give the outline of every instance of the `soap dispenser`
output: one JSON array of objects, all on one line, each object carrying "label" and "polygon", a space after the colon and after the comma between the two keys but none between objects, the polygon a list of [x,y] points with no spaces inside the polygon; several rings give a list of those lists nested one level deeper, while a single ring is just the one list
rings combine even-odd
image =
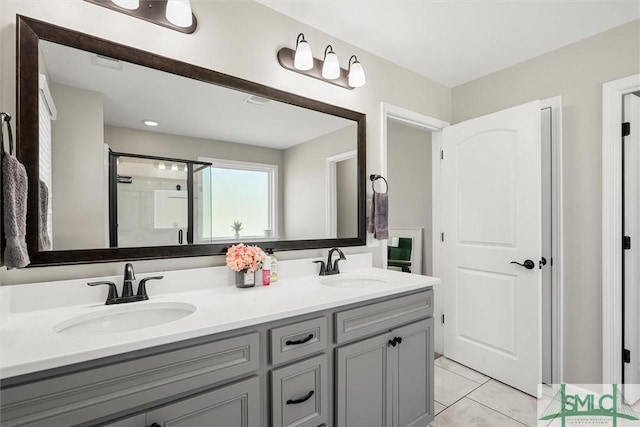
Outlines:
[{"label": "soap dispenser", "polygon": [[270,271],[271,279],[271,283],[276,282],[278,279],[278,269],[277,265],[278,261],[276,257],[273,252],[273,248],[267,248],[267,253],[271,260]]}]

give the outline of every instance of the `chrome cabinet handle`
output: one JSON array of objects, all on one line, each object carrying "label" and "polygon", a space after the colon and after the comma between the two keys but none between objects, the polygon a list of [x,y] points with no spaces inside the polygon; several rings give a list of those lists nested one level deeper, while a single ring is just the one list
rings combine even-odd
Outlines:
[{"label": "chrome cabinet handle", "polygon": [[525,263],[521,263],[514,261],[513,261],[509,264],[516,264],[530,270],[534,268],[535,267],[535,263],[531,260],[528,259],[523,262]]}]

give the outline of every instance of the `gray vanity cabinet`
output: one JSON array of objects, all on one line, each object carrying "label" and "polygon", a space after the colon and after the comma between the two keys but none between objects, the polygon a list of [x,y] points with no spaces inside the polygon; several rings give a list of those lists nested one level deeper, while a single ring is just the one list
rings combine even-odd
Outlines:
[{"label": "gray vanity cabinet", "polygon": [[146,426],[152,426],[156,424],[162,427],[191,427],[214,426],[237,427],[251,427],[260,425],[261,421],[260,408],[260,383],[258,377],[254,377],[165,406],[146,414]]},{"label": "gray vanity cabinet", "polygon": [[406,325],[367,339],[350,344],[336,349],[336,425],[341,426],[423,426],[433,419],[433,317]]}]

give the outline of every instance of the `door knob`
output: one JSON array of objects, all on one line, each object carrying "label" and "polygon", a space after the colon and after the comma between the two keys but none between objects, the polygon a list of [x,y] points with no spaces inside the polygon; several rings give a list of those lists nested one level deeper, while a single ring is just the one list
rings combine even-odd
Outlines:
[{"label": "door knob", "polygon": [[154,423],[149,426],[152,427],[163,427],[161,426],[160,425],[160,424],[154,422]]},{"label": "door knob", "polygon": [[535,263],[531,260],[528,259],[523,262],[525,263],[521,263],[514,261],[512,261],[511,264],[516,264],[530,270],[534,268],[535,267]]},{"label": "door knob", "polygon": [[397,343],[396,338],[394,338],[388,341],[388,345],[390,345],[394,347],[395,347]]}]

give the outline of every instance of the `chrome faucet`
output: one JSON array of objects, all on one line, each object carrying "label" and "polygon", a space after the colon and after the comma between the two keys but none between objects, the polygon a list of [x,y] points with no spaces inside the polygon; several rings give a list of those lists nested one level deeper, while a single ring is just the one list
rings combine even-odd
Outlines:
[{"label": "chrome faucet", "polygon": [[133,266],[131,263],[126,263],[124,271],[124,278],[123,283],[122,294],[119,298],[115,283],[108,281],[102,281],[86,283],[90,286],[105,285],[109,286],[109,292],[105,304],[108,305],[133,302],[147,300],[149,299],[146,289],[146,282],[150,280],[158,280],[163,279],[163,276],[153,276],[142,279],[139,283],[136,295],[133,295],[133,283],[135,280],[135,276]]},{"label": "chrome faucet", "polygon": [[[322,276],[338,274],[340,273],[338,263],[341,260],[346,260],[344,253],[338,248],[333,248],[329,250],[328,257],[326,263],[320,260],[312,262],[320,264],[320,270],[319,275]],[[332,256],[335,251],[339,254],[339,258],[335,260],[332,265]]]}]

